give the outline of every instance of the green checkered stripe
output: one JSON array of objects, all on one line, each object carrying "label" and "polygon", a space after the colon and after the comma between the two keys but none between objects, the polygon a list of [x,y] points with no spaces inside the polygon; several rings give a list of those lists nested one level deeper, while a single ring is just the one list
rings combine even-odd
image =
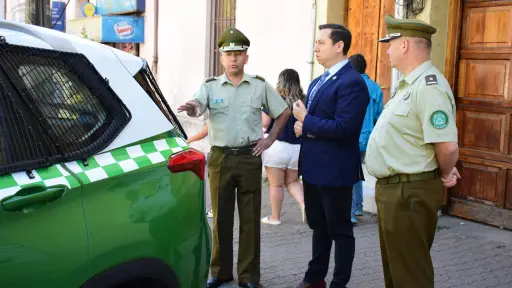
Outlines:
[{"label": "green checkered stripe", "polygon": [[[189,147],[185,141],[181,138],[169,138],[118,149],[87,158],[87,166],[84,165],[82,161],[73,161],[64,164],[71,171],[85,184],[99,181],[113,177],[139,169],[161,163],[167,161],[171,155],[188,149]],[[34,179],[30,179],[25,172],[18,172],[0,176],[0,199],[14,194],[21,189],[31,186],[42,185],[48,186],[65,185],[70,188],[80,187],[80,183],[65,169],[61,163],[47,168],[40,168],[33,171]]]}]

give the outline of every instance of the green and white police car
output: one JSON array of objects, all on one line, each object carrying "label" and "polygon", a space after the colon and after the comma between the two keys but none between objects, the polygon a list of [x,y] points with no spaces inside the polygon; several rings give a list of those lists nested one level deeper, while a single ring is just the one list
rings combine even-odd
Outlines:
[{"label": "green and white police car", "polygon": [[166,101],[145,61],[140,58],[98,43],[49,29],[7,21],[0,21],[0,287],[204,287],[207,280],[211,249],[211,235],[204,211],[204,180],[205,158],[202,153],[189,147],[184,140],[186,135]]}]

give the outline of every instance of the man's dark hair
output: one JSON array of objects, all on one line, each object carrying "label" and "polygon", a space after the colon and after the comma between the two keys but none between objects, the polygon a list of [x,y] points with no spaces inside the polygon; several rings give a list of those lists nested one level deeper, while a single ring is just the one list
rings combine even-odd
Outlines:
[{"label": "man's dark hair", "polygon": [[341,41],[343,41],[344,45],[343,52],[344,55],[347,55],[351,45],[351,40],[352,36],[350,31],[342,25],[336,24],[322,24],[324,25],[319,25],[319,29],[321,30],[326,29],[332,29],[330,35],[330,39],[332,40],[333,44],[333,45]]},{"label": "man's dark hair", "polygon": [[355,54],[351,56],[350,55],[349,60],[351,65],[355,70],[361,74],[364,74],[366,70],[367,66],[366,60],[362,54]]}]

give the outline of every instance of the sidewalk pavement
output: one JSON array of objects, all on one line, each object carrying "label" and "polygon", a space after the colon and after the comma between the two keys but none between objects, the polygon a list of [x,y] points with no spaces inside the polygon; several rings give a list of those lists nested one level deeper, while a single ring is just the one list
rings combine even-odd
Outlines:
[{"label": "sidewalk pavement", "polygon": [[[512,287],[512,232],[506,231],[456,218],[443,215],[439,219],[438,230],[432,249],[432,253],[435,271],[435,287],[479,287]],[[306,224],[301,223],[300,210],[290,195],[286,193],[282,211],[282,225],[274,226],[262,224],[261,247],[261,284],[268,288],[296,287],[302,279],[311,255],[312,232]],[[354,229],[356,241],[356,251],[353,267],[351,280],[348,287],[384,287],[376,215],[366,212]],[[238,214],[237,209],[235,213],[234,242],[234,269],[233,274],[236,279],[236,263],[238,248]],[[268,186],[264,185],[262,200],[262,217],[271,214],[268,190]],[[331,254],[330,268],[326,281],[330,282],[334,266],[333,258]],[[206,197],[206,208],[210,208],[210,198],[208,190]],[[236,282],[222,286],[227,288],[236,287]]]}]

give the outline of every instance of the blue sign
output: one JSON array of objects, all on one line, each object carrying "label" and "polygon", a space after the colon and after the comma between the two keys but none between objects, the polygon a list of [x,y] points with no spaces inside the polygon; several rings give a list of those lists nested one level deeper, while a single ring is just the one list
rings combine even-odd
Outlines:
[{"label": "blue sign", "polygon": [[145,12],[145,0],[96,0],[96,14],[100,15],[119,14],[132,13],[136,12],[141,13]]},{"label": "blue sign", "polygon": [[102,42],[132,43],[144,43],[144,21],[143,17],[133,16],[102,16]]},{"label": "blue sign", "polygon": [[66,16],[65,9],[66,3],[62,2],[53,1],[52,4],[52,25],[54,30],[59,30],[57,31],[65,32],[65,26]]}]

